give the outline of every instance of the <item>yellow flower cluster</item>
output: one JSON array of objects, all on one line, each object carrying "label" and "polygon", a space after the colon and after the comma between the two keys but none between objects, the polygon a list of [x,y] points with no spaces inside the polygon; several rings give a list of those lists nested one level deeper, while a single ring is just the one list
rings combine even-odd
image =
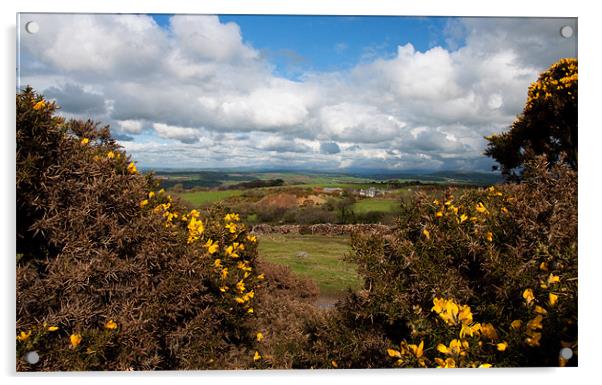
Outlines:
[{"label": "yellow flower cluster", "polygon": [[[530,346],[534,347],[539,346],[542,335],[541,331],[543,327],[542,321],[544,316],[548,314],[548,310],[542,306],[536,304],[537,299],[532,288],[528,288],[523,291],[522,296],[525,301],[526,306],[532,310],[535,316],[527,322],[524,332],[525,334],[525,343]],[[540,282],[541,289],[550,289],[560,282],[560,277],[550,272],[545,281]],[[558,295],[550,291],[547,297],[548,301],[547,304],[551,307],[556,306],[558,299]],[[516,330],[520,329],[522,325],[522,321],[516,320],[512,323],[511,327]],[[540,270],[544,271],[548,270],[547,264],[543,261],[539,266]]]},{"label": "yellow flower cluster", "polygon": [[137,169],[134,163],[135,162],[130,162],[127,168],[128,172],[131,174],[137,174]]},{"label": "yellow flower cluster", "polygon": [[465,305],[459,305],[452,299],[449,300],[435,297],[433,301],[434,305],[431,310],[435,312],[449,325],[455,325],[459,323],[464,324],[468,324],[472,323],[473,319],[472,313],[470,307]]},{"label": "yellow flower cluster", "polygon": [[[492,214],[490,210],[494,207],[487,207],[483,201],[479,201],[474,207],[474,209],[464,207],[463,205],[457,205],[454,201],[453,195],[448,195],[442,204],[437,198],[432,202],[436,206],[434,216],[437,223],[441,224],[446,223],[446,218],[453,220],[456,224],[486,222],[486,218]],[[503,193],[497,190],[493,185],[484,190],[484,197],[488,199],[502,197]],[[481,233],[481,226],[474,227],[475,234],[484,234],[484,239],[488,242],[493,242],[494,238],[493,232],[489,231]],[[421,234],[428,240],[432,237],[429,229],[425,227]],[[508,214],[509,210],[505,207],[501,207],[499,211],[503,214]],[[492,206],[499,206],[494,201]]]},{"label": "yellow flower cluster", "polygon": [[[20,331],[16,338],[18,342],[24,343],[28,343],[29,348],[33,348],[31,344],[35,344],[39,339],[49,332],[55,332],[59,330],[59,326],[49,325],[45,322],[41,327],[33,327],[35,328],[30,330],[24,331]],[[69,334],[69,342],[70,348],[75,349],[81,344],[83,340],[83,336],[78,332]],[[111,319],[104,324],[104,328],[110,331],[116,330],[118,326],[116,322]],[[36,331],[35,337],[31,337],[34,330]]]},{"label": "yellow flower cluster", "polygon": [[572,58],[563,58],[550,67],[547,71],[541,74],[539,79],[530,85],[528,93],[527,109],[531,109],[536,101],[541,99],[546,100],[550,99],[562,92],[566,92],[574,101],[576,97],[576,91],[578,80],[577,60]]},{"label": "yellow flower cluster", "polygon": [[38,111],[45,108],[47,104],[46,103],[44,100],[41,100],[39,101],[33,105],[33,109],[37,111]]},{"label": "yellow flower cluster", "polygon": [[[460,325],[459,338],[452,339],[448,345],[439,343],[436,348],[438,352],[448,356],[444,358],[437,357],[434,360],[438,367],[445,368],[451,368],[459,366],[466,367],[492,367],[487,363],[480,364],[477,362],[465,360],[469,352],[470,344],[467,338],[478,338],[484,337],[492,341],[498,340],[498,334],[494,326],[489,323],[474,323],[472,311],[468,305],[462,305],[458,304],[452,299],[447,299],[434,297],[432,311],[438,314],[440,318],[444,320],[447,325],[451,326]],[[507,342],[503,341],[494,344],[498,351],[505,351],[508,346]],[[479,340],[477,346],[482,346],[483,342]]]},{"label": "yellow flower cluster", "polygon": [[390,357],[399,358],[396,362],[397,365],[401,365],[407,362],[413,362],[417,363],[420,367],[426,367],[426,364],[424,354],[424,341],[421,341],[419,345],[409,344],[404,340],[400,345],[400,350],[391,349],[387,349],[387,352]]},{"label": "yellow flower cluster", "polygon": [[187,226],[188,232],[188,237],[187,241],[189,245],[190,244],[198,240],[202,235],[205,229],[204,223],[201,219],[197,219],[199,216],[192,216],[192,212],[190,215],[191,216]]}]

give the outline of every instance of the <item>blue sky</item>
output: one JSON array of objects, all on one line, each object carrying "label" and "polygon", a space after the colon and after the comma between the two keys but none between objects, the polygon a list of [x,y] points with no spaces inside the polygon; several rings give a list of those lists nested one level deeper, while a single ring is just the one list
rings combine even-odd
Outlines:
[{"label": "blue sky", "polygon": [[[565,40],[558,32],[566,24],[576,29],[576,19],[506,18],[372,17],[199,15],[21,14],[20,85],[29,84],[61,106],[61,115],[109,123],[113,134],[141,168],[283,168],[333,170],[448,170],[489,171],[493,160],[483,156],[486,136],[506,130],[524,106],[529,84],[537,79],[538,74],[562,57],[576,57],[576,36]],[[40,33],[28,34],[23,27],[32,19],[40,25]]]},{"label": "blue sky", "polygon": [[[411,43],[418,51],[425,51],[436,46],[448,47],[445,37],[445,29],[452,18],[442,17],[365,16],[314,16],[292,15],[275,17],[271,15],[220,15],[219,18],[222,23],[233,22],[240,27],[244,42],[261,51],[264,56],[275,68],[276,74],[292,79],[296,79],[308,72],[336,71],[349,69],[361,62],[372,60],[377,57],[392,57],[397,53],[397,45]],[[169,18],[173,15],[161,15],[153,14],[153,18],[162,28],[169,29]]]}]

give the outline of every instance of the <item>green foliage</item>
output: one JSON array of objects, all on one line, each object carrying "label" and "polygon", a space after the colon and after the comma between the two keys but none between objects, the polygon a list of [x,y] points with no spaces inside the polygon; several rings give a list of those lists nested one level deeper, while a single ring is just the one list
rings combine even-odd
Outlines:
[{"label": "green foliage", "polygon": [[537,155],[545,155],[551,164],[558,162],[562,157],[573,169],[577,169],[577,157],[578,133],[577,126],[578,76],[576,59],[561,59],[540,75],[537,81],[531,84],[528,93],[528,100],[524,109],[512,125],[509,131],[485,138],[489,141],[485,154],[494,158],[501,165],[503,174],[511,179],[519,178],[525,162]]}]

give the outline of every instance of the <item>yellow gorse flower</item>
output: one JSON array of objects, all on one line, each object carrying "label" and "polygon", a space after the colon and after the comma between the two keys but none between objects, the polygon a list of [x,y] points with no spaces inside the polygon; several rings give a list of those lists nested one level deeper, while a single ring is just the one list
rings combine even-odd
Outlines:
[{"label": "yellow gorse flower", "polygon": [[493,240],[493,233],[491,232],[487,232],[485,237],[488,242],[492,242]]},{"label": "yellow gorse flower", "polygon": [[236,249],[233,245],[229,245],[225,250],[226,255],[227,255],[233,258],[238,258],[240,257],[238,253],[237,254]]},{"label": "yellow gorse flower", "polygon": [[135,174],[137,173],[137,169],[134,163],[135,162],[130,162],[127,168],[127,169],[130,174]]},{"label": "yellow gorse flower", "polygon": [[461,214],[460,217],[460,223],[462,223],[468,219],[468,216],[465,214]]},{"label": "yellow gorse flower", "polygon": [[106,155],[108,159],[114,159],[115,157],[115,153],[112,151],[108,151]]},{"label": "yellow gorse flower", "polygon": [[262,341],[264,337],[262,333],[261,332],[257,332],[256,337],[257,341],[260,342]]},{"label": "yellow gorse flower", "polygon": [[540,266],[539,264],[539,269],[543,271],[547,271],[548,270],[547,263],[545,262],[541,262]]},{"label": "yellow gorse flower", "polygon": [[447,355],[462,356],[466,355],[466,351],[469,347],[469,343],[465,340],[453,339],[448,346],[441,344],[437,344],[437,351]]},{"label": "yellow gorse flower", "polygon": [[89,138],[83,138],[80,143],[82,144],[80,145],[87,145],[89,142],[90,141]]},{"label": "yellow gorse flower", "polygon": [[436,297],[432,300],[434,305],[431,310],[436,312],[446,323],[454,325],[459,322],[468,325],[472,323],[473,319],[472,313],[470,307],[465,305],[459,305],[452,299],[448,300]]},{"label": "yellow gorse flower", "polygon": [[250,242],[251,242],[255,243],[257,241],[257,237],[253,235],[249,235],[245,238]]},{"label": "yellow gorse flower", "polygon": [[46,107],[46,102],[43,100],[40,101],[34,104],[33,109],[37,111],[42,109]]},{"label": "yellow gorse flower", "polygon": [[150,199],[154,198],[156,194],[155,193],[154,191],[150,191],[148,194],[148,198]]},{"label": "yellow gorse flower", "polygon": [[530,330],[535,330],[542,329],[543,327],[542,322],[543,318],[542,315],[537,315],[536,317],[530,320],[527,324],[527,329]]},{"label": "yellow gorse flower", "polygon": [[194,242],[194,241],[198,240],[203,233],[205,229],[203,222],[195,217],[192,217],[189,222],[187,227],[188,229],[188,241],[187,241],[189,244]]},{"label": "yellow gorse flower", "polygon": [[258,351],[255,351],[255,353],[253,357],[254,362],[255,361],[259,361],[257,360],[261,359],[261,356]]},{"label": "yellow gorse flower", "polygon": [[209,239],[204,245],[204,246],[207,250],[207,251],[210,255],[215,253],[218,251],[219,247],[218,243],[213,241],[214,240]]},{"label": "yellow gorse flower", "polygon": [[430,232],[426,229],[425,228],[422,232],[422,233],[426,238],[430,240]]},{"label": "yellow gorse flower", "polygon": [[106,329],[113,330],[117,328],[117,323],[111,319],[107,321],[104,326]]},{"label": "yellow gorse flower", "polygon": [[140,203],[140,207],[143,208],[147,205],[148,205],[149,201],[146,199],[142,200]]},{"label": "yellow gorse flower", "polygon": [[475,335],[479,335],[481,328],[481,324],[479,323],[472,324],[474,325],[462,324],[462,326],[459,335],[460,338],[471,337]]},{"label": "yellow gorse flower", "polygon": [[411,344],[408,345],[408,348],[416,358],[421,358],[423,355],[423,351],[424,343],[422,340],[419,345]]},{"label": "yellow gorse flower", "polygon": [[528,305],[532,303],[533,302],[535,298],[532,289],[529,288],[524,290],[523,295],[522,295]]},{"label": "yellow gorse flower", "polygon": [[252,268],[248,266],[245,262],[239,261],[237,264],[237,268],[239,269],[247,272],[252,271]]},{"label": "yellow gorse flower", "polygon": [[47,330],[51,332],[53,332],[59,330],[59,327],[55,326],[51,326],[47,327]]},{"label": "yellow gorse flower", "polygon": [[551,293],[549,293],[549,302],[551,306],[553,306],[557,303],[558,297],[558,295]]},{"label": "yellow gorse flower", "polygon": [[71,334],[70,337],[70,342],[72,347],[74,348],[78,346],[82,341],[82,336],[78,333],[74,334]]},{"label": "yellow gorse flower", "polygon": [[436,357],[438,358],[435,358],[435,362],[436,362],[438,366],[436,367],[441,368],[455,368],[456,366],[455,360],[452,358],[448,358],[444,360],[440,358]]},{"label": "yellow gorse flower", "polygon": [[548,282],[548,285],[554,284],[560,282],[560,277],[553,274],[550,274],[550,275],[547,282]]},{"label": "yellow gorse flower", "polygon": [[536,305],[534,310],[536,314],[540,314],[545,315],[547,312],[547,310],[542,307],[538,305]]},{"label": "yellow gorse flower", "polygon": [[483,323],[481,326],[481,330],[482,334],[491,340],[496,340],[498,337],[497,332],[494,326],[490,323]]},{"label": "yellow gorse flower", "polygon": [[17,335],[16,339],[22,342],[27,340],[31,336],[32,332],[31,330],[27,332],[23,331],[22,331]]},{"label": "yellow gorse flower", "polygon": [[506,350],[508,346],[508,343],[504,341],[502,342],[497,344],[496,346],[498,351],[502,351],[502,352]]},{"label": "yellow gorse flower", "polygon": [[237,282],[236,287],[239,292],[242,293],[244,292],[246,288],[244,283],[241,279],[241,281]]},{"label": "yellow gorse flower", "polygon": [[482,202],[479,202],[476,206],[476,210],[480,213],[488,213],[488,211],[486,207],[484,206]]},{"label": "yellow gorse flower", "polygon": [[237,224],[235,223],[229,223],[225,225],[225,228],[229,230],[230,233],[236,233],[237,229]]},{"label": "yellow gorse flower", "polygon": [[520,320],[513,320],[511,324],[511,328],[516,330],[520,329],[522,325],[522,321]]},{"label": "yellow gorse flower", "polygon": [[239,215],[235,213],[228,213],[224,218],[224,219],[226,222],[230,222],[239,221],[240,219]]}]

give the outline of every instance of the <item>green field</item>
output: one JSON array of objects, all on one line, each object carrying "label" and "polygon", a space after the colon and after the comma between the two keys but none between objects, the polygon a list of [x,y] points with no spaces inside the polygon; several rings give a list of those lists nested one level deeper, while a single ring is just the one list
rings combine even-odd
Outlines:
[{"label": "green field", "polygon": [[292,235],[270,234],[260,236],[258,242],[258,249],[260,257],[270,262],[289,266],[294,273],[314,280],[320,290],[320,295],[335,297],[341,295],[347,288],[358,289],[361,283],[353,264],[342,261],[341,257],[350,250],[349,237],[345,236],[301,235]]},{"label": "green field", "polygon": [[209,203],[220,201],[228,198],[233,196],[237,196],[241,194],[241,190],[219,190],[221,191],[213,190],[203,191],[183,193],[178,195],[184,200],[187,201],[193,205],[197,206]]},{"label": "green field", "polygon": [[399,200],[381,199],[364,199],[353,204],[352,209],[355,213],[380,212],[393,212],[398,211],[400,204]]}]

